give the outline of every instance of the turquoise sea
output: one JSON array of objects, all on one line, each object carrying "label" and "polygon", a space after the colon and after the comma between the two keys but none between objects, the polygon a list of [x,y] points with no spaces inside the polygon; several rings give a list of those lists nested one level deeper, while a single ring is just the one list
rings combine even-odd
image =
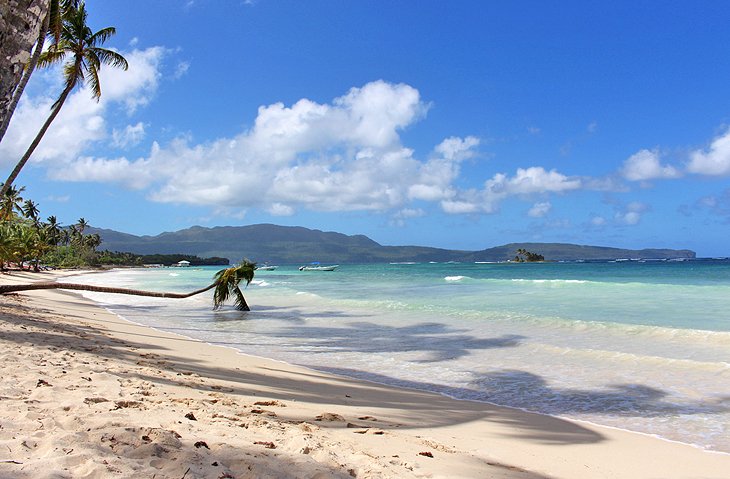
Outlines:
[{"label": "turquoise sea", "polygon": [[[254,281],[244,292],[253,311],[244,314],[228,306],[214,313],[210,294],[181,300],[88,293],[89,297],[129,320],[261,356],[372,381],[434,391],[457,398],[478,400],[645,433],[730,454],[730,260],[696,260],[692,261],[627,261],[604,263],[478,264],[401,264],[343,265],[333,272],[300,272],[296,265],[280,266],[276,271],[258,271]],[[128,269],[77,277],[82,282],[165,291],[189,291],[209,284],[217,267],[194,268]]]}]

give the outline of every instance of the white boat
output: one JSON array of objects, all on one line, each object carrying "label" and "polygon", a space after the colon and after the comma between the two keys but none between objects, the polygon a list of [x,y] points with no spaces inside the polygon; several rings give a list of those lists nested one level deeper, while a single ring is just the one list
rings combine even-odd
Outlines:
[{"label": "white boat", "polygon": [[314,264],[310,264],[312,265],[307,265],[299,267],[300,272],[301,271],[333,271],[340,265],[321,266],[323,265]]},{"label": "white boat", "polygon": [[277,266],[268,265],[264,265],[262,266],[258,266],[254,269],[257,271],[272,271],[277,269]]}]

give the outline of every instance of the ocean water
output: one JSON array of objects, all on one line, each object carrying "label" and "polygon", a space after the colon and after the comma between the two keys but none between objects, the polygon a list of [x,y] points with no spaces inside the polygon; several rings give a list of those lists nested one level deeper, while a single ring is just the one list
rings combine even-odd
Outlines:
[{"label": "ocean water", "polygon": [[[183,300],[88,293],[89,297],[129,320],[257,355],[358,378],[442,393],[457,398],[483,401],[650,434],[730,454],[730,260],[654,262],[503,264],[403,264],[343,265],[333,272],[301,272],[293,265],[258,273],[244,293],[253,311],[244,314],[229,306],[214,312],[210,293]],[[218,268],[127,269],[76,277],[76,281],[163,291],[188,291],[207,285]]]}]

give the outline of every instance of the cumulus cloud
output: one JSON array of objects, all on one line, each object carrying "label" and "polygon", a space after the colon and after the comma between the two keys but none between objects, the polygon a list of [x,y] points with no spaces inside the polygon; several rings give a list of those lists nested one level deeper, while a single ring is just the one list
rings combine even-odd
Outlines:
[{"label": "cumulus cloud", "polygon": [[[502,173],[495,174],[492,178],[485,181],[483,189],[477,190],[454,191],[450,197],[440,201],[443,212],[454,214],[475,213],[493,213],[498,211],[500,203],[507,198],[516,196],[526,198],[536,195],[543,195],[551,193],[561,193],[582,188],[583,184],[581,179],[566,176],[554,170],[547,171],[542,167],[532,167],[528,168],[518,168],[513,176]],[[542,205],[543,210],[548,206]]]},{"label": "cumulus cloud", "polygon": [[[48,130],[31,158],[32,163],[42,163],[51,160],[55,165],[76,159],[88,146],[109,137],[105,116],[112,105],[121,105],[130,115],[139,107],[147,104],[154,96],[160,76],[159,69],[165,50],[159,46],[146,49],[122,52],[129,62],[128,71],[103,66],[100,72],[102,95],[100,101],[93,100],[87,87],[76,90],[70,95],[57,117]],[[55,92],[47,89],[47,94],[36,97],[24,97],[15,112],[6,135],[0,145],[0,163],[9,164],[18,160],[28,147],[50,113],[51,106],[57,97]],[[60,69],[55,76],[61,76]]]},{"label": "cumulus cloud", "polygon": [[619,223],[627,225],[635,225],[639,223],[644,212],[648,211],[648,205],[640,202],[631,202],[621,210],[616,212],[615,219]]},{"label": "cumulus cloud", "polygon": [[674,167],[667,165],[661,165],[659,152],[643,149],[630,157],[625,161],[621,170],[623,177],[630,181],[643,181],[655,179],[665,179],[676,178],[680,176],[679,171]]},{"label": "cumulus cloud", "polygon": [[407,220],[413,218],[421,217],[426,215],[426,213],[423,209],[417,208],[404,208],[394,213],[391,219],[390,224],[394,226],[404,226]]},{"label": "cumulus cloud", "polygon": [[[251,127],[235,135],[197,144],[189,137],[179,137],[164,144],[153,141],[146,156],[132,159],[121,154],[90,156],[85,151],[102,140],[116,149],[127,149],[146,140],[148,125],[140,121],[114,127],[107,126],[112,104],[131,115],[153,99],[160,76],[161,61],[166,51],[158,47],[125,54],[130,61],[131,78],[110,70],[108,77],[102,79],[106,88],[99,104],[90,100],[88,92],[78,91],[69,100],[67,119],[44,139],[45,149],[36,156],[37,161],[49,163],[48,175],[58,180],[115,183],[130,189],[145,190],[152,201],[211,206],[217,211],[244,211],[253,207],[277,216],[289,216],[301,209],[320,211],[389,211],[397,224],[425,213],[422,202],[433,203],[449,214],[488,214],[497,211],[502,200],[515,196],[528,200],[535,196],[558,194],[584,187],[585,180],[540,167],[518,168],[512,176],[501,172],[484,182],[481,188],[465,189],[458,187],[464,162],[477,156],[480,140],[472,136],[444,138],[425,159],[416,159],[414,150],[402,144],[401,133],[426,116],[430,105],[422,101],[418,90],[406,84],[375,81],[351,89],[343,95],[323,104],[304,98],[288,105],[277,103],[260,106]],[[28,102],[21,118],[37,116],[38,108],[47,108],[53,98],[38,98]],[[546,214],[551,205],[543,199],[533,207],[533,215]],[[23,119],[19,131],[34,131]]]},{"label": "cumulus cloud", "polygon": [[66,181],[78,181],[112,183],[119,183],[133,189],[142,189],[149,185],[151,179],[140,166],[145,161],[131,162],[125,158],[107,159],[103,158],[81,157],[75,161],[67,164],[62,168],[54,168],[50,173],[51,178]]},{"label": "cumulus cloud", "polygon": [[528,211],[528,217],[538,218],[546,216],[552,208],[552,204],[549,202],[538,202],[533,205]]},{"label": "cumulus cloud", "polygon": [[554,170],[547,171],[542,167],[531,167],[529,168],[518,168],[516,174],[512,178],[508,178],[503,174],[496,175],[490,180],[486,184],[488,190],[497,193],[503,193],[521,195],[549,192],[562,192],[581,188],[581,180],[576,178],[570,178]]},{"label": "cumulus cloud", "polygon": [[726,132],[713,140],[708,151],[698,150],[691,153],[690,157],[690,161],[686,167],[689,172],[703,175],[718,176],[724,176],[730,174],[730,127]]},{"label": "cumulus cloud", "polygon": [[112,133],[112,143],[115,147],[122,148],[139,144],[145,136],[145,124],[139,121],[136,125],[128,125],[122,130],[114,129]]}]

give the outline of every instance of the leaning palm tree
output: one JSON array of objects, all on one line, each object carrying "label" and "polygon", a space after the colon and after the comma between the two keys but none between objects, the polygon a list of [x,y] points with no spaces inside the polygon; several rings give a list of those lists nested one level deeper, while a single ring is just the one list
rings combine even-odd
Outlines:
[{"label": "leaning palm tree", "polygon": [[77,8],[71,8],[64,14],[60,37],[59,41],[41,54],[37,66],[44,67],[63,61],[69,55],[69,61],[64,64],[65,86],[61,94],[52,107],[51,113],[39,132],[4,184],[0,193],[0,197],[9,188],[36,148],[60,110],[72,90],[88,81],[93,97],[98,101],[101,95],[99,72],[103,64],[119,67],[125,70],[129,67],[126,59],[118,53],[99,46],[116,33],[115,27],[104,28],[93,34],[87,23],[87,14],[85,5],[82,1]]},{"label": "leaning palm tree", "polygon": [[82,284],[53,282],[40,282],[28,284],[0,285],[0,294],[31,290],[56,289],[77,290],[164,298],[187,298],[210,290],[215,288],[213,300],[214,309],[219,309],[222,305],[232,294],[235,298],[236,308],[243,311],[251,311],[239,287],[239,283],[244,280],[247,286],[253,279],[256,264],[244,259],[240,264],[220,271],[215,274],[213,283],[207,287],[187,293],[177,293],[157,292]]}]

